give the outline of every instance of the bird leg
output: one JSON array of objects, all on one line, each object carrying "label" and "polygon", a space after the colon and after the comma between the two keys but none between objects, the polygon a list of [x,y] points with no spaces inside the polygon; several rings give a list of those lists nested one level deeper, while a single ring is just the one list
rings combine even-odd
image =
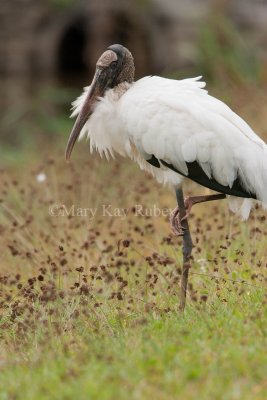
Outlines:
[{"label": "bird leg", "polygon": [[[212,201],[226,198],[226,194],[215,194],[213,195],[209,195],[197,196],[187,197],[184,201],[186,212],[182,219],[182,220],[187,219],[190,214],[193,205],[204,202]],[[170,218],[170,222],[172,230],[173,231],[175,235],[182,236],[183,234],[183,229],[180,223],[179,212],[180,214],[179,206],[179,204],[173,211]]]},{"label": "bird leg", "polygon": [[178,220],[177,226],[182,230],[183,244],[182,250],[183,254],[183,261],[181,281],[180,301],[180,305],[179,307],[181,312],[183,312],[185,307],[186,299],[187,288],[188,278],[190,266],[190,258],[193,246],[189,228],[188,221],[186,217],[186,208],[183,195],[183,192],[181,188],[176,190],[176,195],[178,206],[178,210],[176,213],[176,220]]},{"label": "bird leg", "polygon": [[180,296],[180,311],[183,312],[185,307],[186,301],[187,288],[189,271],[190,267],[190,259],[192,251],[193,245],[191,237],[189,228],[188,219],[187,219],[193,205],[199,203],[216,200],[223,199],[226,197],[224,194],[220,194],[201,196],[188,197],[185,201],[183,196],[183,192],[181,188],[176,190],[176,195],[178,207],[174,210],[171,216],[171,226],[175,233],[183,237],[183,245],[182,249],[183,255],[183,262],[181,279]]}]

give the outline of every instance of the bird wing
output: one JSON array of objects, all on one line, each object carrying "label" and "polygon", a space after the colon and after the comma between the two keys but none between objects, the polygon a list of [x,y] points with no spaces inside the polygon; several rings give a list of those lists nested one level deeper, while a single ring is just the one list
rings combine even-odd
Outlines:
[{"label": "bird wing", "polygon": [[267,146],[252,130],[249,126],[226,105],[221,101],[211,96],[204,90],[205,83],[196,78],[177,81],[158,77],[146,77],[136,82],[122,97],[119,102],[118,109],[125,128],[131,140],[142,153],[153,156],[163,164],[185,176],[192,179],[192,166],[198,165],[202,172],[202,186],[211,187],[206,183],[212,181],[217,182],[221,189],[228,188],[225,193],[242,196],[242,193],[235,193],[235,189],[243,192],[243,197],[255,197],[267,203]]}]

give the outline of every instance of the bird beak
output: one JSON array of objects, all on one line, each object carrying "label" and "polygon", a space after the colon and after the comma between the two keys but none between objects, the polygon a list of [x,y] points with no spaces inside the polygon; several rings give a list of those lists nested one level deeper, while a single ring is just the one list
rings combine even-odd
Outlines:
[{"label": "bird beak", "polygon": [[93,111],[93,106],[99,97],[103,96],[105,89],[105,79],[102,79],[104,74],[101,75],[103,69],[97,67],[90,89],[79,114],[76,120],[70,135],[68,141],[65,154],[65,157],[67,161],[69,160],[74,146],[76,142],[83,127]]}]

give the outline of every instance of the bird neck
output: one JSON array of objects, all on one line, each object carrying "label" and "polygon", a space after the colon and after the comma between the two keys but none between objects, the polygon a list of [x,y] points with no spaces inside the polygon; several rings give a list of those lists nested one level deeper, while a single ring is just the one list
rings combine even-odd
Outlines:
[{"label": "bird neck", "polygon": [[119,84],[125,82],[129,83],[133,83],[135,74],[135,69],[134,60],[132,55],[128,49],[125,49],[125,53],[123,67],[117,79],[117,84]]},{"label": "bird neck", "polygon": [[113,88],[112,93],[113,93],[112,100],[114,101],[118,101],[121,96],[131,87],[133,82],[131,83],[125,81],[121,83],[120,83]]}]

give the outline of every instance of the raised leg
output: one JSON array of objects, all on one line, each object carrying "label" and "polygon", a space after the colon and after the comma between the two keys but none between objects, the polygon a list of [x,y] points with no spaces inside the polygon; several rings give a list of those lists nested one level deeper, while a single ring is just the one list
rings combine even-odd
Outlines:
[{"label": "raised leg", "polygon": [[179,221],[178,223],[183,233],[183,245],[182,249],[183,253],[183,261],[181,281],[180,301],[180,305],[179,307],[181,312],[183,312],[185,307],[186,301],[187,288],[188,278],[190,266],[190,258],[193,246],[189,228],[188,221],[186,217],[186,208],[183,195],[183,192],[181,188],[176,190],[176,195],[179,211],[177,215]]},{"label": "raised leg", "polygon": [[198,204],[203,202],[207,202],[216,200],[225,199],[227,195],[223,194],[216,194],[212,195],[208,195],[196,196],[189,197],[185,199],[185,206],[187,211],[185,216],[183,217],[186,218],[189,216],[191,209],[193,205]]},{"label": "raised leg", "polygon": [[[183,219],[187,219],[190,213],[193,206],[194,205],[199,203],[217,200],[226,198],[226,194],[213,194],[215,195],[211,195],[195,196],[189,197],[184,200],[184,203],[186,211],[184,216],[182,217],[182,221]],[[179,203],[178,205],[173,211],[170,219],[171,227],[174,233],[174,234],[179,235],[177,236],[183,235],[183,229],[180,223],[180,219],[179,214],[180,214]]]}]

